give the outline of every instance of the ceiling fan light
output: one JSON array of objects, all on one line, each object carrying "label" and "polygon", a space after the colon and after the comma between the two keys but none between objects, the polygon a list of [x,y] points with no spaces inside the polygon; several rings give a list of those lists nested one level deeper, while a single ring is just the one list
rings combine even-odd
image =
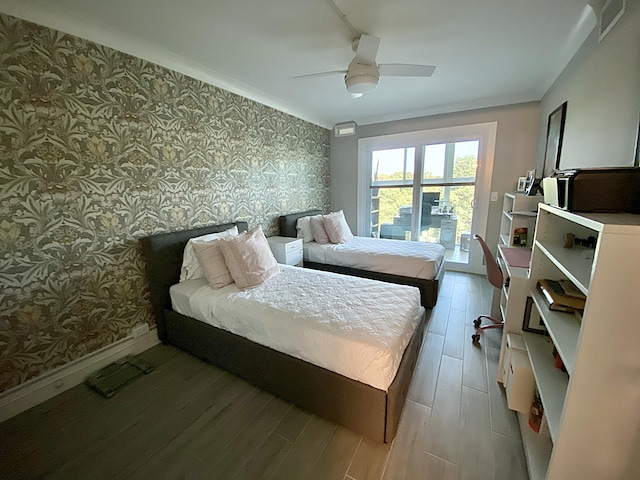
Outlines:
[{"label": "ceiling fan light", "polygon": [[377,88],[379,78],[377,76],[368,74],[361,74],[348,77],[345,80],[347,91],[351,93],[358,93],[360,94],[370,92]]}]

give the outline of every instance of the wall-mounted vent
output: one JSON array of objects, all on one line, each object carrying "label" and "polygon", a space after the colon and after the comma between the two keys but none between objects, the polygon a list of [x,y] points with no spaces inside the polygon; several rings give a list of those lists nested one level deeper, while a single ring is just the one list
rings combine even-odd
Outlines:
[{"label": "wall-mounted vent", "polygon": [[601,10],[598,16],[599,22],[599,41],[601,41],[625,12],[626,0],[607,0]]},{"label": "wall-mounted vent", "polygon": [[346,136],[355,135],[356,123],[354,122],[347,122],[349,123],[336,124],[334,127],[334,137],[341,137]]}]

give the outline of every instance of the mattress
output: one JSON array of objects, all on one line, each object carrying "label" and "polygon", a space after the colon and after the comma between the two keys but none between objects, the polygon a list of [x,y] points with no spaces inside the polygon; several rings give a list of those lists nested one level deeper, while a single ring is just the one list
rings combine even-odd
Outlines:
[{"label": "mattress", "polygon": [[351,240],[342,244],[319,244],[315,242],[304,243],[304,259],[311,262],[328,264],[408,277],[430,280],[434,279],[445,256],[445,248],[440,244],[399,240],[361,237],[355,237]]},{"label": "mattress", "polygon": [[171,286],[170,291],[173,309],[178,312],[295,357],[381,390],[387,391],[394,378],[406,347],[423,313],[418,289],[410,286],[390,284],[372,280],[282,265],[282,272],[262,285],[243,291],[232,284],[218,290],[211,289],[205,279],[190,280]]}]

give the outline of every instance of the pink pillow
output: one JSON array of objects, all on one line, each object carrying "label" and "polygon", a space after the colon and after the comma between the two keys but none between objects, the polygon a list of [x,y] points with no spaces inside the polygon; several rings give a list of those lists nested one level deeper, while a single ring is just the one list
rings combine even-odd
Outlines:
[{"label": "pink pillow", "polygon": [[262,283],[280,273],[280,269],[260,226],[258,226],[241,235],[222,239],[220,244],[225,261],[230,273],[238,288],[245,289],[262,284]]},{"label": "pink pillow", "polygon": [[211,288],[215,289],[219,289],[234,282],[233,279],[225,262],[220,243],[223,239],[216,239],[207,243],[195,242],[192,246],[201,268]]},{"label": "pink pillow", "polygon": [[302,238],[304,243],[313,242],[314,238],[310,225],[310,216],[306,216],[298,219],[296,224],[297,234],[297,238]]},{"label": "pink pillow", "polygon": [[312,233],[316,243],[323,244],[330,243],[330,240],[324,226],[323,217],[322,215],[318,215],[310,217],[310,225]]},{"label": "pink pillow", "polygon": [[201,278],[205,277],[204,273],[201,268],[200,263],[194,252],[193,247],[193,243],[203,243],[225,237],[238,235],[237,225],[231,228],[222,232],[204,235],[199,237],[195,237],[190,239],[185,247],[183,254],[183,262],[181,267],[180,282],[188,280]]},{"label": "pink pillow", "polygon": [[332,244],[337,244],[345,243],[354,238],[347,223],[342,210],[339,211],[331,213],[323,217],[323,223],[327,234]]}]

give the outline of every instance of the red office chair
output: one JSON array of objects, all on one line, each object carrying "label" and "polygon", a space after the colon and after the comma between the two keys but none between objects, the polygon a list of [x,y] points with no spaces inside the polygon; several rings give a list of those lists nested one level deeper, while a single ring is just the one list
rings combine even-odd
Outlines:
[{"label": "red office chair", "polygon": [[[504,279],[503,274],[492,253],[484,241],[479,235],[475,234],[473,238],[480,242],[485,258],[487,279],[494,287],[499,289],[503,287]],[[488,329],[503,328],[504,324],[503,320],[497,319],[487,315],[480,315],[474,322],[475,332],[472,336],[472,340],[474,343],[478,343],[480,339],[480,335],[483,331]],[[481,327],[481,322],[484,317],[494,323],[482,326]]]}]

